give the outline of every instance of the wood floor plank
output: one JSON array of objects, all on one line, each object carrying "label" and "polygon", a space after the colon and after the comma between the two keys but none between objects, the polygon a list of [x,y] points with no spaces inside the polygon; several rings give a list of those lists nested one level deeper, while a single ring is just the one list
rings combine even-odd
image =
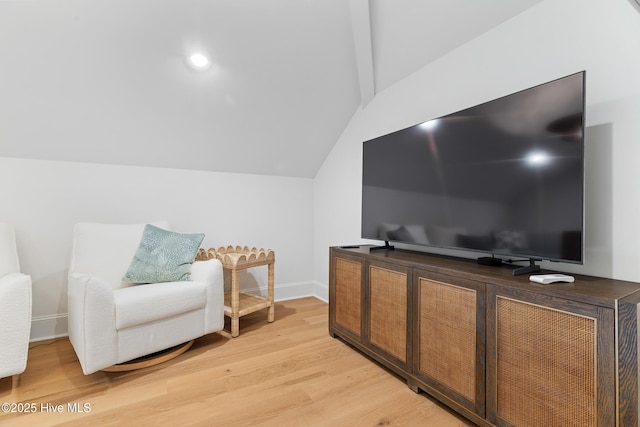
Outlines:
[{"label": "wood floor plank", "polygon": [[328,335],[328,306],[314,297],[276,303],[276,322],[266,323],[266,309],[241,318],[240,337],[231,338],[226,334],[211,334],[196,340],[190,350],[175,359],[156,366],[132,372],[83,374],[69,341],[65,338],[32,344],[26,370],[17,389],[11,390],[11,378],[0,380],[0,401],[35,407],[35,413],[0,413],[0,425],[17,426],[114,426],[118,425],[155,426],[382,426],[420,426],[455,427],[472,425],[422,394],[413,393],[402,380],[339,340]]}]

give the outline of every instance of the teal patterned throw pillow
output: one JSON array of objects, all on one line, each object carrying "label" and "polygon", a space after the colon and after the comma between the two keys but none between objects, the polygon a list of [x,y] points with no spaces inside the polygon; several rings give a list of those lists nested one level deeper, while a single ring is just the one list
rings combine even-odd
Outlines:
[{"label": "teal patterned throw pillow", "polygon": [[204,234],[200,233],[193,234],[179,233],[165,230],[146,223],[140,244],[129,268],[122,280],[128,283],[154,283],[176,281],[185,281],[190,279],[190,267],[204,238]]}]

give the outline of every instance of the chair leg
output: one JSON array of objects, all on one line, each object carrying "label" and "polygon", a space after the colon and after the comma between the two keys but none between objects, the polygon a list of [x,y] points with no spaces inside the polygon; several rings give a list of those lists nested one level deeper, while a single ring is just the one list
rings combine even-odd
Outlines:
[{"label": "chair leg", "polygon": [[18,392],[20,381],[20,374],[17,374],[12,376],[12,380],[11,395],[13,400],[17,401],[18,397]]},{"label": "chair leg", "polygon": [[12,376],[12,390],[15,389],[17,389],[19,387],[20,379],[20,374],[17,374]]}]

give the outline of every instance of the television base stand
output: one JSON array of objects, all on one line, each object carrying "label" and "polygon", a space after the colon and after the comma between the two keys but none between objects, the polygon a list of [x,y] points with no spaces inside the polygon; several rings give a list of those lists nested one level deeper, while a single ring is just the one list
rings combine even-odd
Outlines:
[{"label": "television base stand", "polygon": [[502,266],[503,262],[501,258],[496,258],[493,256],[489,257],[481,257],[477,258],[477,263],[481,265],[490,266]]},{"label": "television base stand", "polygon": [[370,247],[370,252],[380,250],[394,250],[395,248],[394,246],[389,244],[389,241],[385,241],[385,244],[380,246],[374,246]]},{"label": "television base stand", "polygon": [[512,274],[515,276],[520,275],[532,273],[539,272],[541,269],[539,265],[535,264],[535,261],[539,261],[540,260],[536,259],[531,258],[530,260],[529,258],[529,265],[527,266],[519,267],[512,270]]}]

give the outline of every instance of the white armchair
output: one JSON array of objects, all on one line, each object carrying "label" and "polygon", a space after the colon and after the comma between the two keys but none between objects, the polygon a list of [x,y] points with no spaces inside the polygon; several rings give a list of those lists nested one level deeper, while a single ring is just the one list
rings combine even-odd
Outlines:
[{"label": "white armchair", "polygon": [[[187,342],[204,335],[222,330],[224,325],[224,286],[222,265],[218,260],[196,261],[191,264],[189,281],[169,282],[133,285],[122,280],[138,248],[145,228],[145,224],[113,224],[79,223],[75,228],[68,282],[68,325],[69,337],[85,375]],[[158,227],[168,229],[168,223],[153,223]]]},{"label": "white armchair", "polygon": [[14,229],[10,224],[0,223],[0,378],[19,375],[26,369],[31,322],[32,304],[32,284],[30,276],[20,273],[20,268]]}]

